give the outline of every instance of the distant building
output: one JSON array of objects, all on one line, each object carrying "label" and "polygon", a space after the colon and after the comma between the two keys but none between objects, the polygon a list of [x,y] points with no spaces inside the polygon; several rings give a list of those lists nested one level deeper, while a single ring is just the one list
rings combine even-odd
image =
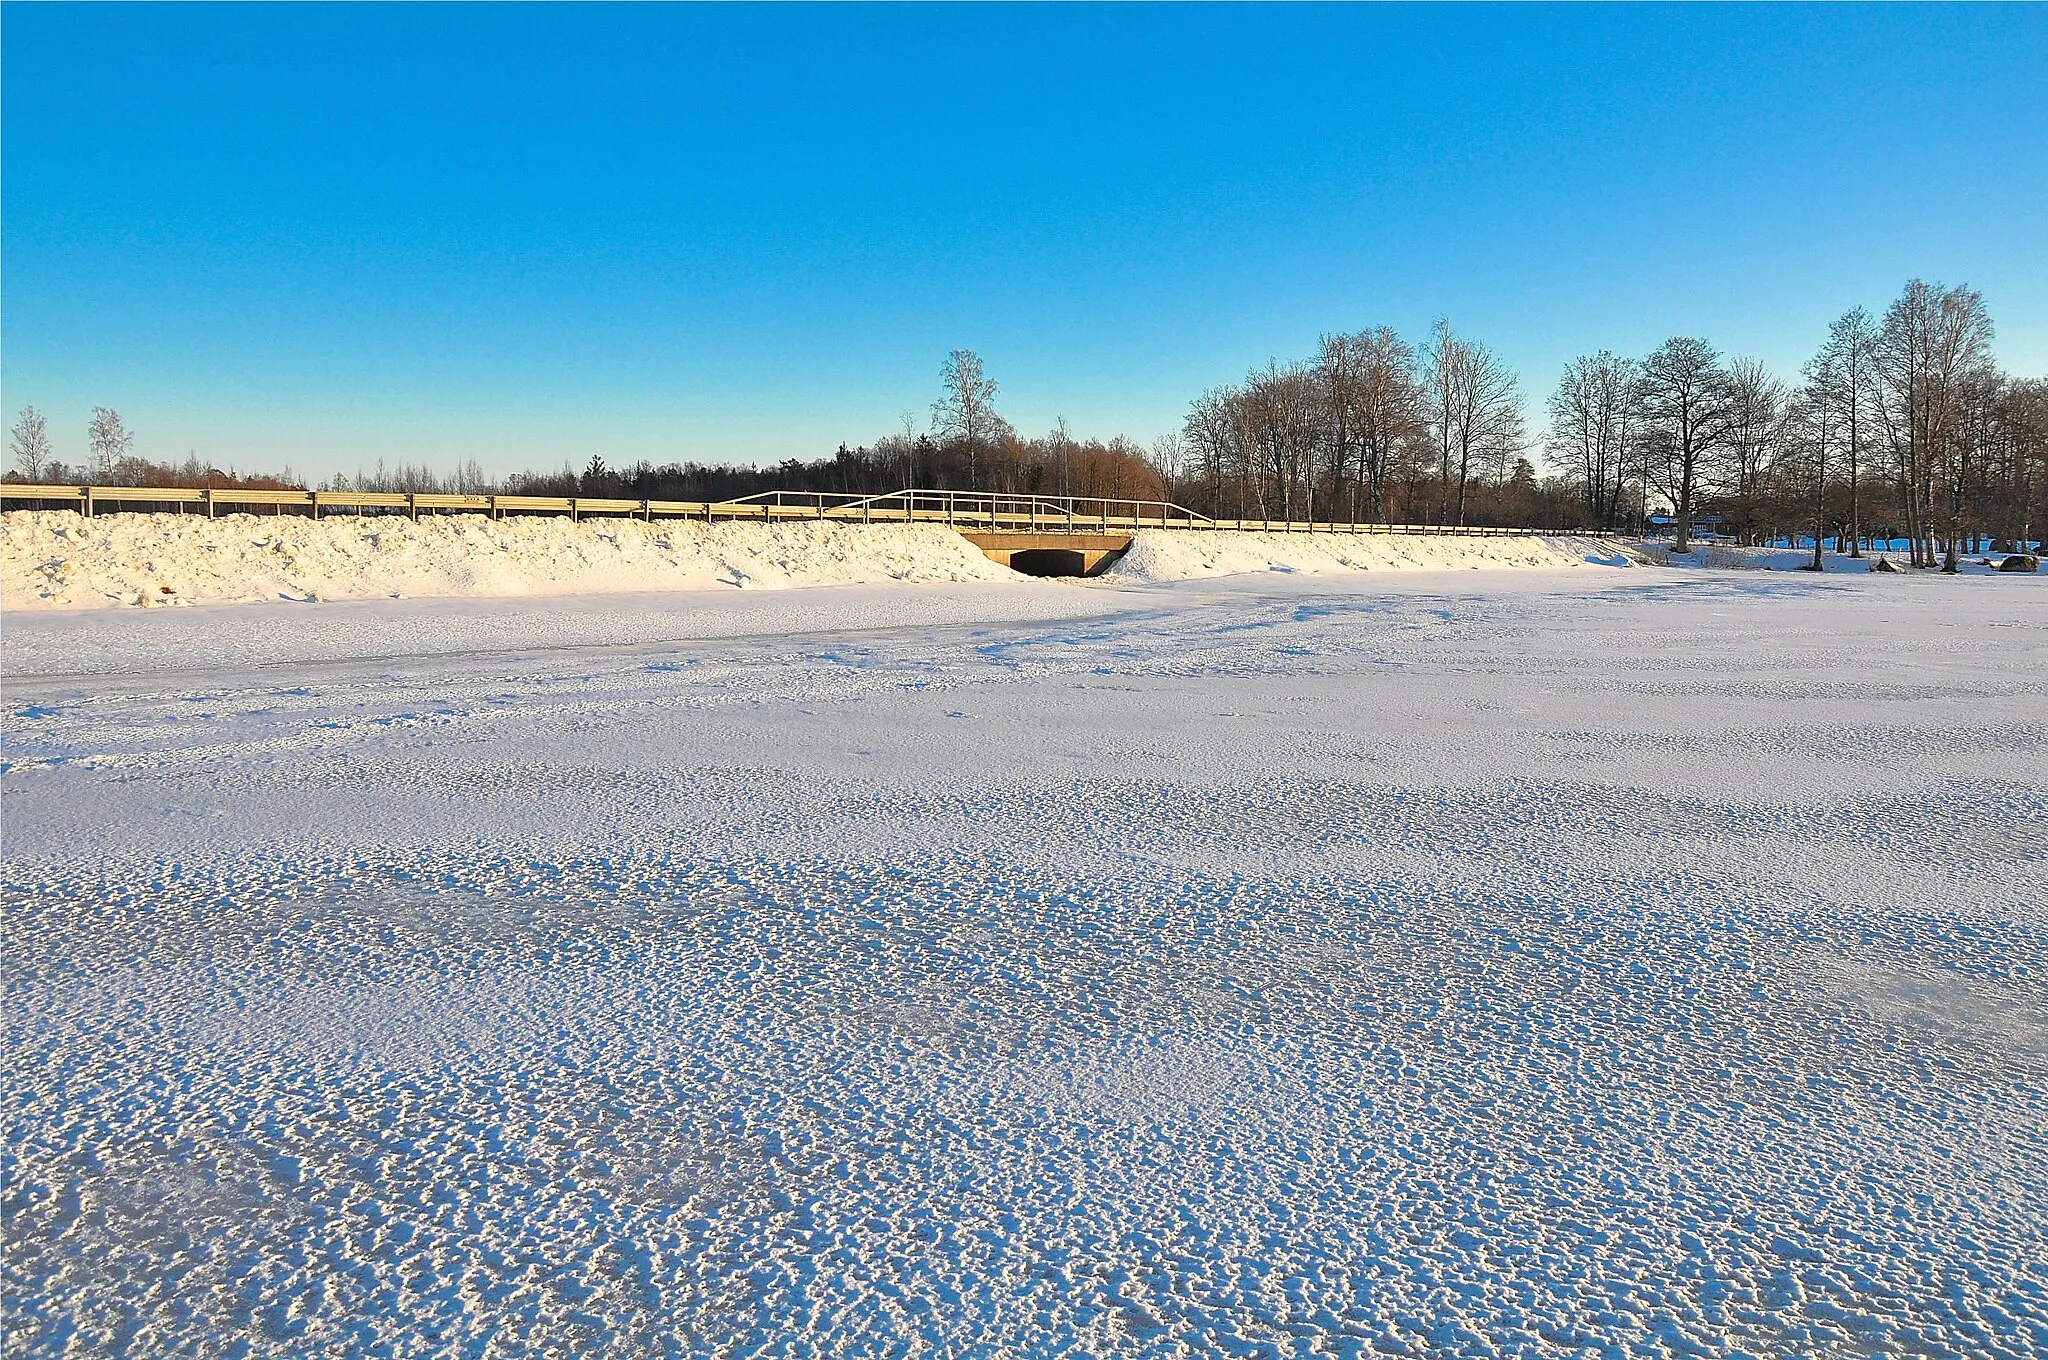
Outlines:
[{"label": "distant building", "polygon": [[[1711,539],[1718,536],[1723,517],[1714,513],[1693,514],[1690,523],[1690,530],[1693,537],[1703,539]],[[1669,536],[1675,533],[1676,517],[1670,514],[1652,514],[1648,519],[1648,528],[1646,536]]]}]

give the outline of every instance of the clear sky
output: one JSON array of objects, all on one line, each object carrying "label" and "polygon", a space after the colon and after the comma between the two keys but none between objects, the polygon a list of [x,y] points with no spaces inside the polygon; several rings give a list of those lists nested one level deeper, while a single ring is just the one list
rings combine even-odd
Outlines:
[{"label": "clear sky", "polygon": [[945,351],[975,348],[1001,384],[1000,409],[1026,434],[1065,414],[1078,433],[1149,438],[1176,427],[1190,397],[1269,359],[1306,355],[1320,332],[1388,324],[1417,339],[1439,314],[1507,356],[1538,403],[1570,356],[1604,347],[1637,354],[1680,332],[1794,372],[1833,316],[1856,302],[1880,311],[1910,275],[1982,289],[2008,369],[2048,373],[2048,7],[1253,7],[73,6],[9,3],[0,12],[0,372],[7,408],[43,407],[61,458],[82,459],[88,408],[115,405],[138,431],[138,452],[319,474],[387,461],[481,459],[494,472],[571,461],[808,459],[928,417]]}]

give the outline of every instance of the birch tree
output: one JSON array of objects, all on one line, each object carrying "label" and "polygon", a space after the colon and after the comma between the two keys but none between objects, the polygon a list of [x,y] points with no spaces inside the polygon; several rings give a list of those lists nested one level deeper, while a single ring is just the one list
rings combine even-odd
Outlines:
[{"label": "birch tree", "polygon": [[96,481],[111,482],[120,464],[133,455],[133,433],[128,430],[119,414],[110,408],[94,406],[88,428],[88,449],[91,460],[91,474]]},{"label": "birch tree", "polygon": [[53,460],[44,416],[34,405],[24,408],[10,432],[10,448],[13,464],[23,480],[29,483],[39,483]]},{"label": "birch tree", "polygon": [[998,384],[986,374],[982,359],[971,350],[959,349],[951,352],[941,367],[943,394],[933,407],[933,425],[936,432],[960,441],[968,456],[969,489],[978,489],[978,457],[1000,436],[1010,431],[993,406]]}]

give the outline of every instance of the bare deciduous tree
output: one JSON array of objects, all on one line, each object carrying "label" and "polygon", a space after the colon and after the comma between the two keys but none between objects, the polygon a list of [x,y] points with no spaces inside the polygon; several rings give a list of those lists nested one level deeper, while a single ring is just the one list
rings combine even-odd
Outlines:
[{"label": "bare deciduous tree", "polygon": [[1617,517],[1627,474],[1637,368],[1633,362],[1604,350],[1592,356],[1580,356],[1571,362],[1547,404],[1551,422],[1547,443],[1550,453],[1571,472],[1597,527],[1610,527]]},{"label": "bare deciduous tree", "polygon": [[1784,442],[1786,412],[1786,388],[1760,362],[1739,358],[1727,366],[1723,431],[1720,447],[1724,506],[1738,517],[1742,533],[1754,534],[1769,512],[1764,505],[1767,478]]},{"label": "bare deciduous tree", "polygon": [[952,350],[942,366],[943,396],[932,406],[935,433],[961,441],[969,459],[969,482],[978,487],[977,457],[984,455],[995,440],[1011,431],[994,409],[997,382],[986,375],[981,358],[969,349]]},{"label": "bare deciduous tree", "polygon": [[1832,409],[1839,412],[1843,420],[1841,452],[1846,465],[1846,534],[1849,556],[1860,557],[1862,528],[1861,481],[1864,454],[1870,435],[1875,377],[1872,352],[1877,333],[1867,311],[1856,306],[1833,322],[1815,370],[1831,388],[1827,398]]},{"label": "bare deciduous tree", "polygon": [[1319,362],[1331,427],[1329,439],[1335,467],[1333,493],[1342,497],[1347,482],[1366,491],[1366,518],[1373,522],[1384,521],[1387,477],[1402,447],[1427,433],[1422,413],[1422,390],[1415,374],[1414,350],[1389,328],[1382,327],[1349,335],[1325,336]]},{"label": "bare deciduous tree", "polygon": [[1075,444],[1066,417],[1062,414],[1056,417],[1055,425],[1048,437],[1048,442],[1056,464],[1059,480],[1058,494],[1064,497],[1072,496],[1072,463]]},{"label": "bare deciduous tree", "polygon": [[1711,458],[1725,437],[1728,381],[1717,352],[1703,340],[1674,336],[1643,362],[1636,387],[1636,411],[1643,451],[1641,467],[1655,489],[1672,504],[1675,552],[1690,552],[1692,522]]},{"label": "bare deciduous tree", "polygon": [[120,463],[132,456],[134,439],[118,413],[110,408],[94,407],[89,424],[88,447],[91,463],[91,475],[97,480],[111,482]]},{"label": "bare deciduous tree", "polygon": [[1455,472],[1455,519],[1460,526],[1465,522],[1467,494],[1475,464],[1482,472],[1490,468],[1503,477],[1509,459],[1523,447],[1523,425],[1516,380],[1503,363],[1481,344],[1455,338],[1447,321],[1438,320],[1425,361],[1424,382],[1440,461],[1441,477],[1448,502]]},{"label": "bare deciduous tree", "polygon": [[47,468],[53,460],[44,416],[34,405],[24,408],[10,432],[10,451],[15,468],[24,480],[30,483],[40,482]]},{"label": "bare deciduous tree", "polygon": [[1956,541],[1964,516],[1965,481],[1960,436],[1968,388],[1990,369],[1988,351],[1993,328],[1981,294],[1964,286],[1949,288],[1915,279],[1888,309],[1872,349],[1880,396],[1878,410],[1901,483],[1914,566],[1935,565],[1934,535],[1938,486],[1947,489],[1948,548],[1944,570],[1959,570]]},{"label": "bare deciduous tree", "polygon": [[1826,500],[1832,455],[1846,448],[1851,423],[1849,389],[1840,368],[1845,357],[1830,344],[1805,366],[1802,387],[1788,402],[1785,440],[1793,482],[1810,501],[1813,548],[1809,569],[1819,573],[1825,569],[1824,548],[1827,530]]}]

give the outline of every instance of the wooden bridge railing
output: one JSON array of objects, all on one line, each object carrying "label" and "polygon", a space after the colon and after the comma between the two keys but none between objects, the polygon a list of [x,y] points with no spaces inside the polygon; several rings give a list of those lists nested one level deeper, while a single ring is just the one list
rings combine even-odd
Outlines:
[{"label": "wooden bridge railing", "polygon": [[1559,531],[1485,526],[1417,525],[1257,519],[1218,520],[1170,502],[1123,498],[1059,497],[1003,493],[910,489],[879,495],[779,491],[717,502],[489,494],[116,487],[0,483],[0,508],[51,507],[76,509],[85,514],[163,509],[208,515],[268,510],[317,517],[337,513],[403,514],[415,519],[424,514],[474,513],[496,518],[524,514],[619,517],[774,522],[820,520],[848,523],[936,523],[959,529],[1036,532],[1111,532],[1149,528],[1218,531],[1514,536]]}]

